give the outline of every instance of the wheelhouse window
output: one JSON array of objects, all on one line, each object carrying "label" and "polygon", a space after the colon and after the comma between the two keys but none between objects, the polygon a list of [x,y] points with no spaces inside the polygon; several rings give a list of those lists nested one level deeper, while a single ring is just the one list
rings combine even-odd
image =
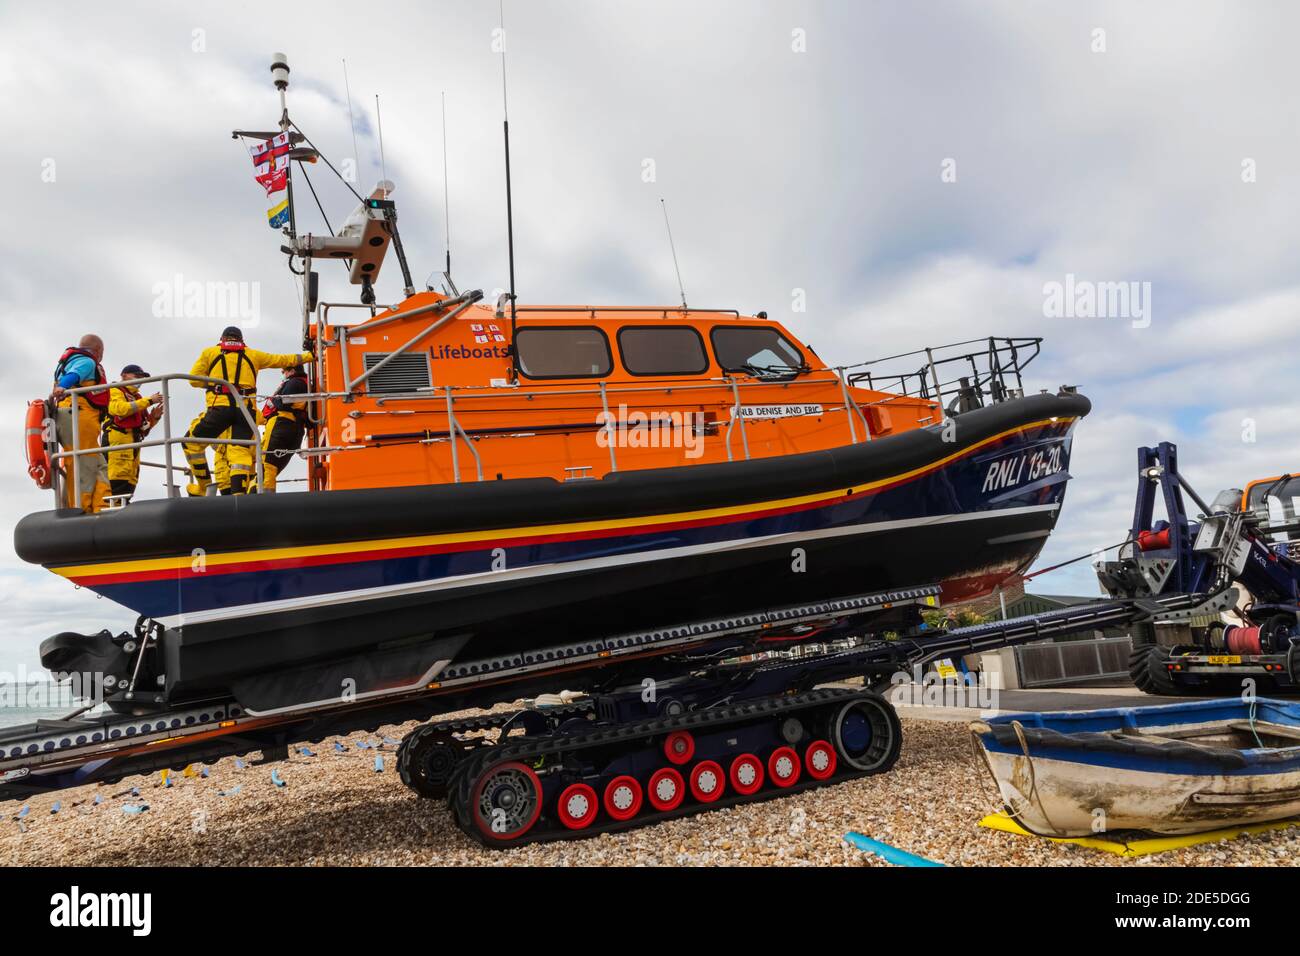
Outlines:
[{"label": "wheelhouse window", "polygon": [[743,372],[764,377],[783,377],[793,375],[805,368],[804,358],[798,348],[774,328],[753,326],[715,326],[711,333],[712,346],[719,365],[725,372]]},{"label": "wheelhouse window", "polygon": [[533,327],[518,329],[515,337],[520,372],[529,378],[566,378],[599,377],[607,375],[612,371],[612,359],[608,340],[603,331],[594,327],[575,327],[571,326]]},{"label": "wheelhouse window", "polygon": [[634,375],[655,376],[678,375],[697,375],[706,371],[709,365],[702,338],[696,330],[687,326],[647,326],[643,327],[624,327],[618,333],[618,342],[623,365],[628,372]]}]

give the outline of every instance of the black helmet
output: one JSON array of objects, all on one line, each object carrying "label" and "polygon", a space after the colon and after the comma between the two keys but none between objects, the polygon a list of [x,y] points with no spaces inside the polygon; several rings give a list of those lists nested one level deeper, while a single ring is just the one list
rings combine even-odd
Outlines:
[{"label": "black helmet", "polygon": [[221,336],[222,340],[243,342],[243,334],[240,328],[233,326],[229,326],[223,331]]}]

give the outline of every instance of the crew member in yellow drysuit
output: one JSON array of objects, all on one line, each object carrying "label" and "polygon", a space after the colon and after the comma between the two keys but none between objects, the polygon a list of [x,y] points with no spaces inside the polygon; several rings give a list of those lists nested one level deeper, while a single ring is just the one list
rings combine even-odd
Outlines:
[{"label": "crew member in yellow drysuit", "polygon": [[[266,368],[288,368],[312,361],[313,355],[309,352],[278,354],[262,352],[245,346],[241,329],[232,326],[224,329],[220,342],[202,352],[191,369],[191,375],[219,378],[232,384],[233,393],[226,387],[195,381],[191,385],[207,390],[205,414],[190,428],[187,438],[216,438],[228,431],[232,439],[247,440],[254,437],[248,418],[256,419],[257,411],[251,402],[256,393],[257,373]],[[231,479],[231,494],[247,493],[253,477],[253,453],[250,445],[227,445]],[[193,480],[186,488],[191,496],[203,496],[212,480],[203,443],[185,443],[185,452]]]},{"label": "crew member in yellow drysuit", "polygon": [[[111,388],[100,443],[107,448],[107,468],[112,496],[126,496],[127,502],[135,491],[139,478],[140,449],[135,448],[114,451],[113,446],[140,443],[162,414],[163,397],[160,392],[143,397],[135,386],[123,384]],[[125,382],[149,376],[140,366],[132,364],[122,369],[121,380]]]},{"label": "crew member in yellow drysuit", "polygon": [[[223,444],[212,445],[213,455],[213,465],[212,472],[214,481],[220,495],[228,495],[232,493],[229,457],[229,445]],[[228,430],[218,437],[231,438],[231,432]],[[195,426],[201,421],[202,415],[194,421]]]},{"label": "crew member in yellow drysuit", "polygon": [[[79,344],[64,351],[55,369],[52,396],[57,403],[55,425],[59,444],[64,451],[73,450],[73,433],[72,396],[65,393],[68,389],[108,383],[102,365],[104,345],[99,335],[87,334],[81,338]],[[77,455],[75,468],[72,457],[61,459],[67,494],[66,506],[96,513],[102,508],[109,488],[105,458],[102,454]],[[77,395],[76,449],[83,450],[96,447],[102,419],[108,403],[108,391],[104,389]],[[72,487],[74,470],[77,476],[77,487]]]},{"label": "crew member in yellow drysuit", "polygon": [[[212,448],[213,454],[212,478],[218,494],[223,496],[232,494],[231,483],[231,476],[228,453],[230,446],[226,444],[214,444]],[[256,421],[259,426],[264,424],[262,416],[259,411]],[[231,438],[229,429],[218,437],[225,438]],[[191,429],[201,421],[201,415],[192,422]]]}]

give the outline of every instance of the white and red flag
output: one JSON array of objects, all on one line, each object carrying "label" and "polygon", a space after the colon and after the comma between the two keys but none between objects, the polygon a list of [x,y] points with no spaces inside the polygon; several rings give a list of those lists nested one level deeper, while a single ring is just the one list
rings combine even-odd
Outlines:
[{"label": "white and red flag", "polygon": [[260,166],[276,158],[287,155],[291,149],[290,134],[288,130],[272,138],[249,147],[254,166]]}]

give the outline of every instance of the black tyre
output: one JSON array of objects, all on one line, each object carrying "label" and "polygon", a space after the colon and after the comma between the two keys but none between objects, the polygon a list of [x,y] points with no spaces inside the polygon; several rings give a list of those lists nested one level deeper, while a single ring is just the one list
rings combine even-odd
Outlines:
[{"label": "black tyre", "polygon": [[831,740],[840,759],[853,770],[871,773],[880,773],[889,770],[897,760],[901,750],[902,735],[900,722],[894,708],[883,698],[873,695],[848,702],[833,712],[829,727]]},{"label": "black tyre", "polygon": [[1129,659],[1129,674],[1134,685],[1144,693],[1159,696],[1180,696],[1189,692],[1174,682],[1165,666],[1169,656],[1167,649],[1154,644],[1144,644],[1136,647],[1131,651]]}]

